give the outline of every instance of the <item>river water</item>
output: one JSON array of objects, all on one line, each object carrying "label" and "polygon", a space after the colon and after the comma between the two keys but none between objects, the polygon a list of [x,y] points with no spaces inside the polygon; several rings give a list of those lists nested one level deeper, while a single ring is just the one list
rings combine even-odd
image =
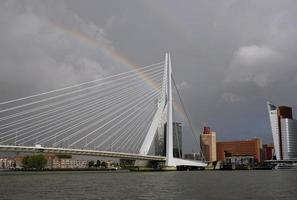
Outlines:
[{"label": "river water", "polygon": [[189,200],[193,199],[210,200],[214,199],[225,200],[251,199],[254,200],[259,199],[263,200],[268,199],[297,199],[297,171],[191,171],[189,172],[186,171],[182,172],[128,172],[124,173],[110,172],[27,172],[18,172],[6,173],[0,172],[0,200],[7,200],[13,199],[22,200],[52,200],[67,199],[71,200],[122,199],[141,199],[145,200],[158,199],[164,199]]}]

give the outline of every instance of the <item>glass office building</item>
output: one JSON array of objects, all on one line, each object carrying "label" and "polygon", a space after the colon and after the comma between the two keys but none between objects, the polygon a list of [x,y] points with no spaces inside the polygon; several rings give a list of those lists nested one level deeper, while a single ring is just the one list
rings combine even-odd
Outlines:
[{"label": "glass office building", "polygon": [[267,102],[267,106],[269,114],[270,121],[273,139],[275,150],[275,155],[277,160],[297,160],[297,120],[293,119],[292,111],[291,107],[284,106],[280,106],[278,107],[274,105],[269,102]]}]

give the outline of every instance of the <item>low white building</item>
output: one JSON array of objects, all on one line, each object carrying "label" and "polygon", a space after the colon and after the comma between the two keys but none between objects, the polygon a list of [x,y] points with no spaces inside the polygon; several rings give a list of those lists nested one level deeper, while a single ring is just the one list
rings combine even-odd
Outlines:
[{"label": "low white building", "polygon": [[53,159],[52,164],[52,168],[55,169],[69,169],[78,168],[82,169],[83,168],[87,168],[88,166],[88,162],[84,160],[65,159],[59,159],[55,158],[57,159]]},{"label": "low white building", "polygon": [[15,166],[15,160],[14,160],[7,158],[0,158],[0,169],[7,169],[14,168]]}]

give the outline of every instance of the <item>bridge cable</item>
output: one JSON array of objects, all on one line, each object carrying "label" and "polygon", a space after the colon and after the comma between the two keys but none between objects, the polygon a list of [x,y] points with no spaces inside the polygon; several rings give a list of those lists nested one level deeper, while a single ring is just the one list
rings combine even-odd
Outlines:
[{"label": "bridge cable", "polygon": [[[41,119],[42,120],[38,120],[28,124],[27,122],[26,125],[19,127],[18,128],[9,130],[8,132],[15,131],[20,129],[27,130],[22,128],[24,128],[30,126],[31,126],[32,129],[32,126],[30,125],[35,124],[36,127],[38,125],[37,122],[44,122],[40,124],[47,124],[51,121],[45,120],[45,121]],[[72,112],[69,112],[73,110],[68,110],[67,112],[60,114],[51,115],[53,116],[49,118],[53,118],[54,116],[59,118],[61,118],[57,116],[65,115],[70,113]],[[81,110],[81,108],[79,109],[76,107],[75,106],[74,110]],[[7,131],[0,134],[1,135],[6,134],[7,132]],[[86,104],[82,107],[86,107],[89,105],[87,104]],[[128,86],[128,89],[131,89],[131,86]],[[70,116],[68,115],[67,117],[69,118]],[[58,118],[54,118],[55,120]],[[137,84],[140,85],[141,87],[141,84]],[[123,90],[124,91],[123,89],[121,92],[121,94]],[[94,97],[97,98],[99,97]]]},{"label": "bridge cable", "polygon": [[[197,143],[201,144],[200,143],[198,137],[198,136],[197,132],[195,135],[195,130],[192,125],[192,123],[189,116],[188,112],[186,110],[185,106],[183,102],[179,91],[176,85],[176,83],[174,78],[172,75],[172,81],[175,88],[177,92],[178,97],[180,101],[184,112],[186,116],[188,122],[190,126],[192,134],[193,134],[196,139]],[[200,147],[201,154],[204,160],[204,156],[202,152],[201,145],[199,145]]]},{"label": "bridge cable", "polygon": [[88,84],[104,80],[105,79],[116,77],[122,75],[133,72],[140,71],[140,72],[144,69],[157,65],[163,64],[165,62],[163,61],[150,65],[146,66],[136,69],[131,70],[127,72],[120,73],[115,75],[104,78],[94,80],[78,84],[70,86],[63,88],[50,91],[37,94],[21,98],[7,101],[3,102],[0,103],[0,105],[7,104],[15,102],[32,98],[44,95],[49,94],[56,92],[62,91],[67,89],[71,89],[73,88],[82,86]]},{"label": "bridge cable", "polygon": [[[65,102],[69,101],[68,99],[64,100],[51,104],[44,106],[39,107],[31,109],[11,115],[0,118],[0,122],[6,120],[11,119],[15,117],[17,117],[37,111],[40,109],[46,108],[50,108],[52,106],[56,106],[56,107],[60,104],[67,103]],[[23,116],[21,119],[13,122],[4,124],[5,125],[0,125],[0,130],[6,128],[11,126],[9,125],[12,125],[16,123],[23,122],[26,120]],[[76,96],[75,98],[69,100],[75,100],[85,96],[89,94],[95,94],[98,92],[96,91],[92,91],[92,92],[81,95]],[[30,119],[34,119],[33,116],[36,117],[42,116],[39,114],[32,114],[34,115],[30,115]],[[65,108],[63,107],[68,107],[73,105],[73,103],[71,103],[61,107]],[[50,111],[48,112],[58,111],[56,110],[60,108],[59,107]],[[154,77],[158,77],[154,75],[152,78],[155,79]],[[108,90],[109,94],[111,91],[112,90]],[[122,87],[121,83],[118,85]],[[101,90],[97,91],[100,92]],[[132,84],[134,84],[133,82]],[[127,86],[129,86],[128,84]],[[103,94],[102,92],[101,94]]]},{"label": "bridge cable", "polygon": [[[35,102],[28,103],[21,105],[12,107],[2,110],[0,110],[0,113],[6,112],[14,110],[25,107],[30,106],[35,104],[40,103],[54,99],[68,95],[75,94],[75,93],[83,91],[89,89],[100,86],[102,85],[92,85],[94,86],[85,87],[87,88],[79,89],[74,91],[68,92],[61,94],[51,97],[46,98],[41,100],[33,101]],[[103,84],[105,84],[104,82]]]}]

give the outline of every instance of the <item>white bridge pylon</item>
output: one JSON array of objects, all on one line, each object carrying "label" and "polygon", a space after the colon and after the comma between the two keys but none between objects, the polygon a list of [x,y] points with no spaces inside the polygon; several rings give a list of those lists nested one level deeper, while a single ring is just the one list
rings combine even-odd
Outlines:
[{"label": "white bridge pylon", "polygon": [[147,155],[151,147],[158,129],[160,123],[164,123],[164,119],[162,122],[162,118],[166,118],[165,123],[167,123],[166,133],[166,159],[165,166],[168,167],[186,166],[205,167],[206,163],[199,161],[186,160],[178,158],[173,158],[173,111],[172,88],[172,70],[170,54],[166,53],[165,59],[164,70],[164,76],[162,88],[162,93],[159,100],[158,105],[158,109],[154,117],[150,127],[142,145],[139,153],[143,155]]}]

